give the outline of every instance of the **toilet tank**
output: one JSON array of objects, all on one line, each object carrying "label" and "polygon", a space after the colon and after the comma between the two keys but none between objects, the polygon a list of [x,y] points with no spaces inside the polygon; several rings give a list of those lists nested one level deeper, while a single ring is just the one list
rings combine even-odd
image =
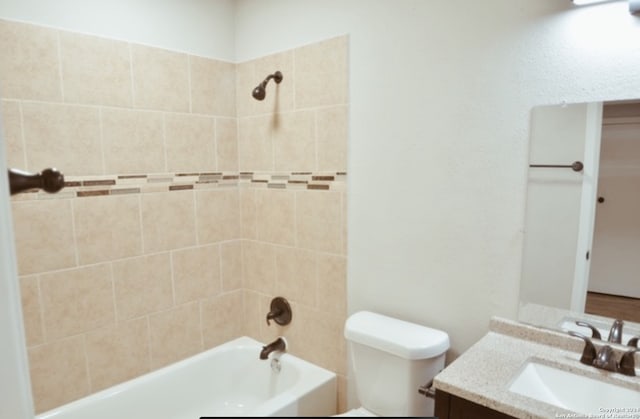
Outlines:
[{"label": "toilet tank", "polygon": [[355,381],[357,398],[362,407],[380,416],[433,416],[433,400],[418,393],[418,388],[432,380],[444,367],[445,354],[449,346],[449,337],[445,332],[368,311],[360,311],[350,316],[346,321],[344,334],[347,340],[350,359]]}]

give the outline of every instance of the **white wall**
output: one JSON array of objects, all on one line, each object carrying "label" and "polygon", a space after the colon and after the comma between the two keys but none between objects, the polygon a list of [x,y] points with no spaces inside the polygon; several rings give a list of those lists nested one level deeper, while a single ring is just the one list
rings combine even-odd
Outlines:
[{"label": "white wall", "polygon": [[451,334],[454,354],[463,351],[486,332],[491,314],[516,318],[518,300],[526,182],[529,114],[533,105],[640,97],[640,42],[640,19],[630,16],[624,1],[580,8],[573,7],[569,1],[547,0],[489,0],[478,2],[455,0],[239,0],[237,5],[236,58],[243,60],[348,32],[351,44],[349,186],[349,310],[372,309],[443,329]]},{"label": "white wall", "polygon": [[207,57],[230,61],[235,61],[234,36],[234,14],[235,2],[230,0],[38,0],[1,0],[0,5],[0,18],[34,23],[84,33],[159,47]]}]

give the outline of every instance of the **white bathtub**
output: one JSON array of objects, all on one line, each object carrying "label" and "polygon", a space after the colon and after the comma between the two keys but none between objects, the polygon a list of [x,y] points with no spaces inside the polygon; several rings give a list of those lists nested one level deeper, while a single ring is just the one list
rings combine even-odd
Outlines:
[{"label": "white bathtub", "polygon": [[[248,337],[241,337],[184,360],[36,416],[36,419],[105,419],[124,418],[147,419],[197,419],[201,417],[228,416],[330,416],[336,414],[336,374],[287,353],[280,354],[272,353],[269,360],[259,360],[262,343]],[[279,361],[280,371],[271,365],[275,354]]]}]

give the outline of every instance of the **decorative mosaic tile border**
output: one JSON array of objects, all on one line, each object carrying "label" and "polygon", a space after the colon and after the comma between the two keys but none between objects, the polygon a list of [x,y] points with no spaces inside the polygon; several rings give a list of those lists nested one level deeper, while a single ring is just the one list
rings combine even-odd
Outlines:
[{"label": "decorative mosaic tile border", "polygon": [[33,199],[53,199],[145,193],[238,187],[282,189],[295,190],[346,191],[346,172],[195,172],[193,173],[174,173],[94,176],[71,176],[65,177],[65,186],[59,193],[51,194],[37,190],[26,191],[11,198],[16,200]]}]

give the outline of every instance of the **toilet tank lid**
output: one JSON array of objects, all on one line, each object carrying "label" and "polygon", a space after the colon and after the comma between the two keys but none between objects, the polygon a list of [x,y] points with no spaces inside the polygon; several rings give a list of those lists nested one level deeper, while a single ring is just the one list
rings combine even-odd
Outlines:
[{"label": "toilet tank lid", "polygon": [[347,340],[369,346],[395,355],[403,358],[412,360],[432,358],[443,354],[449,347],[449,339],[448,334],[442,331],[402,320],[367,311],[360,311],[350,316],[346,321],[344,335]]}]

